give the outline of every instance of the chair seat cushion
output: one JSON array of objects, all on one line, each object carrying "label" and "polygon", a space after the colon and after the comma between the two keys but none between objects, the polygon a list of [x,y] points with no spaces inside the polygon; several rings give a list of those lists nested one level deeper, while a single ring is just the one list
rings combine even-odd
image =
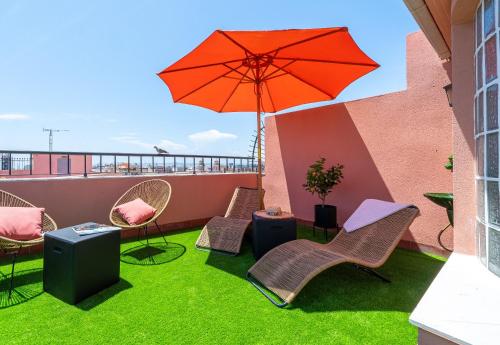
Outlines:
[{"label": "chair seat cushion", "polygon": [[45,209],[43,208],[27,207],[0,207],[0,236],[15,240],[23,241],[36,239],[42,237],[43,220]]},{"label": "chair seat cushion", "polygon": [[351,232],[362,228],[366,226],[377,222],[403,209],[407,208],[412,205],[372,199],[365,199],[348,219],[344,222],[344,228],[346,232]]},{"label": "chair seat cushion", "polygon": [[131,201],[117,206],[114,210],[130,225],[137,225],[142,223],[153,217],[157,210],[145,202],[140,198],[136,199]]}]

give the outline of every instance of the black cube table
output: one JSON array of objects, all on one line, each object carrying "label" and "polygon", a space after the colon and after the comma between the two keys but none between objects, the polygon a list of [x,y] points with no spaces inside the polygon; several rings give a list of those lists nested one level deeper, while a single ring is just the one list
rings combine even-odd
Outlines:
[{"label": "black cube table", "polygon": [[120,231],[116,230],[88,235],[80,236],[70,227],[46,233],[44,239],[44,275],[43,282],[45,291],[69,304],[75,304],[109,286],[119,281],[120,263]]},{"label": "black cube table", "polygon": [[281,216],[273,216],[267,215],[265,211],[255,211],[253,215],[252,242],[254,258],[257,260],[270,250],[279,245],[297,238],[296,231],[296,221],[292,213],[282,212]]}]

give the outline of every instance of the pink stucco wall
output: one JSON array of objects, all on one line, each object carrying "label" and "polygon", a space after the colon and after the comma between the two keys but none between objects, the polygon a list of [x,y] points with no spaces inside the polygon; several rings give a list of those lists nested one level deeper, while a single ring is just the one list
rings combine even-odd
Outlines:
[{"label": "pink stucco wall", "polygon": [[[26,156],[27,161],[24,168],[19,170],[14,161],[12,164],[11,176],[8,170],[0,170],[0,176],[3,178],[11,177],[16,178],[22,176],[32,175],[34,177],[47,177],[51,175],[68,175],[67,155],[55,154],[51,155],[51,157],[47,154],[33,154],[32,159],[32,168],[30,172],[29,167],[29,158]],[[88,174],[92,172],[92,156],[86,156],[86,166],[85,164],[85,160],[83,155],[70,155],[70,169],[71,175],[83,175],[85,170]]]},{"label": "pink stucco wall", "polygon": [[170,182],[172,189],[172,195],[168,206],[159,220],[160,225],[188,223],[194,220],[200,220],[224,214],[234,191],[237,186],[256,188],[256,179],[255,174],[242,174],[211,174],[189,175],[167,175],[159,177],[104,177],[72,178],[25,179],[0,181],[0,189],[17,195],[37,206],[46,208],[46,212],[54,219],[60,228],[89,221],[108,223],[108,216],[111,208],[119,197],[128,189],[135,184],[151,178],[160,178]]},{"label": "pink stucco wall", "polygon": [[[302,186],[308,166],[320,157],[325,157],[328,164],[340,163],[345,166],[343,183],[335,188],[327,202],[337,205],[341,224],[365,198],[377,198],[415,204],[421,209],[421,216],[416,220],[404,239],[425,247],[438,248],[436,233],[448,223],[444,209],[437,207],[421,195],[426,192],[452,192],[452,174],[442,167],[452,150],[451,128],[452,124],[452,114],[442,87],[450,82],[446,69],[422,33],[418,32],[407,36],[407,90],[364,99],[273,116],[266,117],[266,174],[264,181],[266,192],[266,205],[276,205],[293,212],[299,219],[313,220],[313,206],[319,200],[303,190]],[[450,246],[453,238],[449,233],[446,240]]]},{"label": "pink stucco wall", "polygon": [[[58,174],[58,167],[62,168],[62,172],[63,174],[67,173],[67,155],[53,155],[49,159],[49,155],[43,154],[34,154],[33,157],[33,175],[48,175],[50,171],[50,165],[52,169],[52,174]],[[84,156],[78,155],[70,155],[70,170],[71,174],[83,174],[85,169]],[[92,172],[92,155],[85,158],[87,162],[86,167],[87,172]]]}]

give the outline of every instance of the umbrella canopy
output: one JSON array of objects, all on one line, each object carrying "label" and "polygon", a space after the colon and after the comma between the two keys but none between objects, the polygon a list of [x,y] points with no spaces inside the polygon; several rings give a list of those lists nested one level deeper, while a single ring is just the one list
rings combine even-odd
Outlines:
[{"label": "umbrella canopy", "polygon": [[350,35],[346,27],[331,28],[264,31],[227,31],[217,30],[191,52],[158,74],[168,87],[175,102],[195,105],[221,112],[257,112],[258,154],[258,186],[261,190],[260,127],[260,112],[274,112],[302,104],[334,99],[345,87],[355,80],[380,66],[370,58],[359,48]]}]

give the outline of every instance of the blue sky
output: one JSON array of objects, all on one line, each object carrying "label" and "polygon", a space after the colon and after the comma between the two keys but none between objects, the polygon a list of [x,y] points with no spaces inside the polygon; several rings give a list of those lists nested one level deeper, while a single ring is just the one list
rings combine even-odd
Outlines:
[{"label": "blue sky", "polygon": [[168,89],[155,74],[186,54],[216,29],[247,30],[348,26],[350,33],[365,52],[381,65],[379,69],[350,85],[334,102],[349,100],[401,90],[406,87],[405,36],[419,29],[401,0],[359,1],[326,0],[322,1],[159,1],[99,1],[93,0],[69,1],[1,0],[0,5],[0,149],[47,150],[47,134],[42,132],[42,127],[67,129],[71,131],[56,134],[54,149],[74,151],[125,152],[152,152],[151,146],[157,144],[174,153],[229,154],[246,155],[255,124],[255,113],[220,114],[197,107],[173,103]]}]

